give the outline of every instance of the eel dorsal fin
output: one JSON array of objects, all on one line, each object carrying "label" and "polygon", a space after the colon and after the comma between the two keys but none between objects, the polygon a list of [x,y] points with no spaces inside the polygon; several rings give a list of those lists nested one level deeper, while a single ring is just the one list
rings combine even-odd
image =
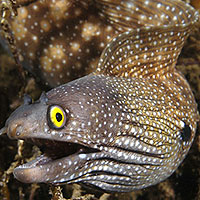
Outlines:
[{"label": "eel dorsal fin", "polygon": [[[145,1],[142,4],[140,0],[121,1],[113,3],[111,0],[102,1],[98,1],[105,4],[103,12],[107,13],[110,21],[123,27],[128,30],[115,38],[110,42],[104,50],[100,58],[96,72],[98,74],[103,74],[105,75],[122,77],[153,78],[165,75],[173,71],[178,57],[186,39],[195,23],[198,21],[198,13],[190,6],[178,0],[168,0],[164,1],[152,0]],[[113,7],[119,3],[118,8]],[[118,16],[116,12],[117,8],[119,11]],[[124,14],[131,13],[127,16]]]}]

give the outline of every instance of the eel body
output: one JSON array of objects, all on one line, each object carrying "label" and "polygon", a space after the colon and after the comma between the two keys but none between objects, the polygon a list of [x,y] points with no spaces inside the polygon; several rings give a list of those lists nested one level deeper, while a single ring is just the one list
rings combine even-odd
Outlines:
[{"label": "eel body", "polygon": [[127,30],[113,39],[105,48],[100,58],[96,69],[93,73],[55,88],[46,93],[42,94],[39,100],[33,103],[29,97],[25,97],[24,104],[14,111],[8,119],[2,132],[6,132],[10,138],[21,139],[36,144],[44,154],[32,161],[18,167],[14,171],[14,176],[19,180],[26,183],[37,183],[42,182],[55,184],[72,183],[82,183],[111,192],[127,192],[137,189],[141,189],[159,183],[168,177],[176,170],[187,154],[194,138],[199,116],[196,103],[190,87],[185,79],[175,68],[175,64],[186,39],[198,19],[198,13],[190,6],[181,1],[175,0],[160,1],[156,0],[134,0],[124,1],[99,0],[95,1],[102,9],[102,13],[110,13],[109,19],[120,27],[127,25]]}]

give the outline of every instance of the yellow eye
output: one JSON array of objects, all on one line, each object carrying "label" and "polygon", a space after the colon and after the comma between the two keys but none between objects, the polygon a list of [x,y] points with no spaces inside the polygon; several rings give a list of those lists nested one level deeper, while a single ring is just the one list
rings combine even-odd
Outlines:
[{"label": "yellow eye", "polygon": [[64,110],[59,106],[55,105],[51,106],[50,105],[47,115],[48,115],[47,118],[50,126],[54,127],[52,128],[56,128],[58,129],[63,128],[66,122],[66,114]]}]

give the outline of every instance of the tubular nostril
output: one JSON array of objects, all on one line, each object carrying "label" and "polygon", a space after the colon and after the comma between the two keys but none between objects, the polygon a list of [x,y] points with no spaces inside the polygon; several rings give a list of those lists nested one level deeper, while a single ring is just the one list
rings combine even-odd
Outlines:
[{"label": "tubular nostril", "polygon": [[6,126],[2,128],[0,130],[0,136],[7,133],[7,127]]}]

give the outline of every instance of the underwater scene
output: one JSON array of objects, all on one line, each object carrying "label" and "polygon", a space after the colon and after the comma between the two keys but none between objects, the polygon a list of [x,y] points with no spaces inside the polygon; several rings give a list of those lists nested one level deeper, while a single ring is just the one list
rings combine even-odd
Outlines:
[{"label": "underwater scene", "polygon": [[41,199],[48,200],[159,200],[200,200],[200,133],[199,129],[200,79],[200,0],[192,0],[56,0],[0,0],[0,188],[0,200],[37,200]]}]

